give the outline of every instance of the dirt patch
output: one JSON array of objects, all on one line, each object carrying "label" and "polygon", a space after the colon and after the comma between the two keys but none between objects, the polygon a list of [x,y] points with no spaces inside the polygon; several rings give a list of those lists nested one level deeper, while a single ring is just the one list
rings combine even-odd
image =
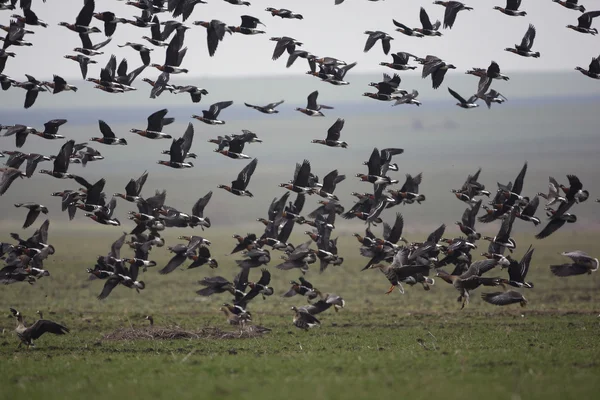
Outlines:
[{"label": "dirt patch", "polygon": [[110,333],[103,336],[103,340],[119,341],[122,340],[164,340],[187,339],[237,339],[254,338],[259,337],[271,331],[270,329],[257,326],[249,326],[242,330],[230,331],[225,331],[215,327],[208,327],[193,331],[184,330],[176,328],[151,327],[139,328],[120,328]]}]

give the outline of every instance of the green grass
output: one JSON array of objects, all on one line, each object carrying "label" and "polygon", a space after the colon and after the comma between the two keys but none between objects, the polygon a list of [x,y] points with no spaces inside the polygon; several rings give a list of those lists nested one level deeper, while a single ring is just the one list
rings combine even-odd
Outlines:
[{"label": "green grass", "polygon": [[[346,233],[339,241],[345,263],[322,274],[312,270],[305,276],[323,291],[339,294],[346,299],[346,308],[337,313],[330,309],[319,316],[323,327],[306,332],[293,327],[291,305],[304,305],[305,298],[284,299],[278,296],[289,288],[288,281],[299,277],[299,271],[284,272],[271,268],[276,295],[264,301],[258,297],[251,305],[255,324],[273,329],[270,333],[251,339],[108,340],[104,337],[117,329],[159,329],[167,327],[190,330],[212,327],[234,332],[217,309],[230,297],[224,295],[203,299],[195,295],[198,280],[207,275],[221,275],[231,279],[236,272],[232,256],[224,256],[234,245],[229,233],[207,230],[213,256],[219,260],[219,269],[178,270],[164,277],[152,269],[142,276],[148,287],[139,294],[119,286],[104,303],[95,299],[104,282],[87,280],[86,270],[98,254],[106,254],[111,242],[118,236],[120,230],[108,229],[83,231],[74,238],[52,231],[51,240],[58,252],[44,264],[52,274],[33,285],[19,284],[4,286],[0,292],[0,304],[6,312],[0,322],[0,399],[130,398],[223,399],[305,399],[409,397],[413,399],[429,398],[543,399],[594,398],[600,388],[597,378],[600,368],[600,348],[598,341],[600,299],[597,274],[561,279],[552,276],[547,265],[563,261],[559,252],[576,248],[595,254],[597,235],[557,236],[533,243],[536,249],[528,278],[536,287],[523,292],[529,301],[528,307],[493,307],[478,297],[486,289],[474,291],[471,304],[460,312],[456,290],[439,279],[429,293],[418,287],[406,288],[406,294],[383,295],[390,285],[379,271],[359,271],[367,260],[358,255],[358,243]],[[18,342],[7,307],[16,307],[32,322],[38,309],[45,311],[44,317],[67,325],[72,333],[61,337],[47,335],[39,339],[34,350],[17,349]],[[169,259],[165,248],[152,250],[152,258],[161,265]],[[517,257],[527,249],[531,236],[517,237]],[[154,315],[155,327],[149,328],[143,318],[147,314]],[[174,243],[176,232],[166,238]],[[260,274],[252,270],[251,280]],[[506,275],[498,269],[491,274]],[[298,235],[293,242],[305,240]]]}]

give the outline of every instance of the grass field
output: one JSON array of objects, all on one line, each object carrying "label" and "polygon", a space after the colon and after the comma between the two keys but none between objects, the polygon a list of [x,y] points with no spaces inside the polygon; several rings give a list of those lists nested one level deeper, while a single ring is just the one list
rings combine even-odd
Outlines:
[{"label": "grass field", "polygon": [[[164,277],[151,269],[142,276],[148,287],[139,294],[120,286],[102,303],[94,298],[102,289],[103,281],[88,281],[85,269],[92,266],[96,255],[105,254],[121,231],[108,228],[69,236],[51,231],[49,240],[58,250],[44,265],[52,274],[33,285],[17,284],[1,287],[0,298],[4,317],[0,321],[0,398],[13,399],[118,398],[303,399],[408,397],[412,399],[429,398],[546,399],[593,398],[600,388],[600,347],[598,343],[600,300],[598,274],[561,279],[551,275],[548,265],[565,261],[558,253],[578,248],[594,255],[598,234],[558,235],[533,243],[536,249],[528,278],[536,287],[524,292],[530,304],[524,309],[517,305],[501,308],[483,302],[478,296],[486,289],[474,291],[470,305],[460,312],[455,289],[438,279],[429,293],[417,286],[385,296],[389,283],[379,271],[359,271],[368,260],[358,256],[358,243],[346,232],[340,239],[340,252],[346,259],[341,267],[330,267],[323,275],[312,269],[306,277],[323,291],[343,296],[347,307],[336,314],[332,308],[319,316],[323,326],[305,333],[292,325],[291,305],[302,306],[307,300],[298,296],[286,300],[279,296],[289,288],[289,281],[298,277],[300,272],[273,270],[278,252],[270,263],[276,294],[264,301],[259,297],[252,302],[253,323],[273,330],[261,336],[243,339],[218,310],[222,303],[231,300],[229,294],[200,299],[194,292],[199,289],[198,280],[205,276],[220,275],[230,279],[235,275],[234,256],[225,256],[234,245],[229,232],[207,230],[213,256],[219,260],[219,269],[178,270]],[[19,308],[29,322],[35,320],[35,310],[43,310],[44,317],[67,325],[72,333],[61,337],[46,335],[38,340],[36,349],[17,349],[18,341],[7,307]],[[201,337],[192,339],[154,340],[112,340],[115,334],[144,336],[167,327],[176,330],[197,331],[208,327],[235,333],[228,338]],[[519,246],[515,253],[519,258],[534,239],[529,235],[515,238]],[[169,259],[166,248],[155,248],[150,256],[161,266]],[[170,245],[181,232],[172,230],[166,237]],[[143,318],[149,314],[155,319],[153,328]],[[254,270],[249,278],[258,279],[259,271]],[[507,272],[497,270],[490,273],[503,276]],[[292,242],[305,240],[298,234]]]}]

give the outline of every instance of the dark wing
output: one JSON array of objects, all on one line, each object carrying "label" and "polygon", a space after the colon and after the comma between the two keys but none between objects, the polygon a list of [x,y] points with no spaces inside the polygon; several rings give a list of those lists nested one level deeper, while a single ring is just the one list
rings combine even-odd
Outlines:
[{"label": "dark wing", "polygon": [[295,179],[294,182],[295,185],[301,187],[308,187],[309,185],[309,179],[311,170],[311,166],[309,161],[305,159],[299,169]]},{"label": "dark wing", "polygon": [[494,305],[501,306],[517,303],[524,301],[524,299],[521,293],[512,290],[505,292],[484,293],[483,292],[481,296],[484,301]]},{"label": "dark wing", "polygon": [[232,188],[241,190],[245,190],[250,180],[250,179],[256,168],[258,160],[259,159],[255,158],[238,174],[237,180],[232,182]]},{"label": "dark wing", "polygon": [[90,25],[94,11],[95,5],[95,0],[85,0],[84,5],[77,17],[75,21],[76,25],[84,26],[88,27]]},{"label": "dark wing", "polygon": [[527,216],[533,217],[539,205],[539,197],[537,194],[527,205],[523,210],[521,213],[522,215]]},{"label": "dark wing", "polygon": [[47,122],[44,125],[45,128],[44,133],[47,133],[53,135],[57,134],[59,127],[67,122],[67,120],[65,119],[55,119]]},{"label": "dark wing", "polygon": [[447,225],[443,224],[428,236],[427,242],[438,243],[439,241],[442,237],[445,231],[446,226]]},{"label": "dark wing", "polygon": [[61,172],[66,173],[67,169],[68,169],[70,157],[73,152],[73,147],[76,141],[72,140],[68,140],[62,147],[54,161],[54,172]]},{"label": "dark wing", "polygon": [[420,12],[420,21],[424,30],[433,30],[433,27],[430,21],[430,19],[426,11],[423,7],[421,7]]},{"label": "dark wing", "polygon": [[99,126],[100,130],[103,135],[104,138],[116,138],[115,134],[113,132],[107,123],[102,120],[99,120]]},{"label": "dark wing", "polygon": [[340,118],[338,118],[334,124],[328,129],[328,132],[326,140],[329,141],[338,141],[340,137],[344,124],[344,119]]},{"label": "dark wing", "polygon": [[163,269],[159,270],[159,274],[167,274],[174,271],[177,267],[178,267],[186,260],[187,256],[184,254],[176,254],[176,255],[172,257],[165,267]]},{"label": "dark wing", "polygon": [[523,166],[519,174],[515,180],[512,190],[512,192],[517,194],[520,195],[522,191],[524,182],[524,178],[527,171],[527,161]]},{"label": "dark wing", "polygon": [[460,10],[461,4],[459,3],[454,3],[450,2],[446,7],[444,15],[444,28],[452,28],[456,19],[457,15]]},{"label": "dark wing", "polygon": [[334,170],[329,173],[323,178],[323,185],[322,189],[324,192],[332,194],[335,189],[336,185],[336,179],[338,176],[338,170]]},{"label": "dark wing", "polygon": [[463,98],[456,92],[449,87],[448,86],[448,90],[451,95],[455,98],[462,104],[466,104],[466,100]]},{"label": "dark wing", "polygon": [[234,101],[226,101],[224,102],[219,102],[211,105],[209,109],[209,111],[215,119],[217,118],[221,110],[222,110],[232,105]]},{"label": "dark wing", "polygon": [[145,183],[148,176],[148,174],[146,170],[135,182],[135,195],[138,197]]},{"label": "dark wing", "polygon": [[381,172],[381,158],[379,150],[376,148],[374,148],[367,164],[368,166],[368,174],[371,175],[379,175]]},{"label": "dark wing", "polygon": [[567,200],[572,200],[576,197],[574,197],[577,192],[583,189],[583,185],[577,176],[573,175],[567,175],[567,177],[569,181],[569,190],[567,194],[566,195]]},{"label": "dark wing", "polygon": [[168,109],[162,109],[150,115],[147,119],[148,123],[147,128],[147,130],[152,131],[160,132],[162,130],[163,124],[163,119],[166,115],[168,113]]},{"label": "dark wing", "polygon": [[364,49],[364,52],[368,52],[375,44],[378,40],[382,38],[383,36],[381,32],[373,32],[371,33],[370,33],[366,41]]},{"label": "dark wing", "polygon": [[449,70],[440,68],[433,72],[432,77],[432,87],[435,89],[439,88],[443,82],[446,73]]},{"label": "dark wing", "polygon": [[307,107],[305,108],[312,110],[317,110],[318,107],[317,104],[318,91],[313,91],[315,92],[310,93],[308,97],[307,98]]},{"label": "dark wing", "polygon": [[590,270],[586,266],[577,264],[564,264],[560,265],[551,265],[550,267],[551,271],[555,276],[564,277],[577,275],[581,275],[586,273]]},{"label": "dark wing", "polygon": [[530,24],[526,33],[523,38],[521,43],[519,47],[524,50],[529,51],[533,45],[536,34],[536,30],[534,26],[535,25]]},{"label": "dark wing", "polygon": [[[530,245],[527,251],[519,263],[520,273],[521,279],[525,279],[527,275],[532,258],[535,249]],[[509,276],[510,274],[510,269],[509,271]]]},{"label": "dark wing", "polygon": [[566,222],[564,219],[560,218],[553,218],[555,219],[551,219],[549,223],[544,227],[542,231],[535,236],[538,239],[543,239],[549,236],[565,224]]},{"label": "dark wing", "polygon": [[192,214],[195,216],[202,218],[204,209],[210,200],[212,196],[213,192],[209,191],[205,196],[200,198],[194,205],[192,209]]},{"label": "dark wing", "polygon": [[58,335],[62,335],[68,333],[69,329],[64,326],[49,320],[38,320],[38,321],[28,328],[27,328],[31,335],[31,339],[35,340],[37,339],[46,332],[51,333]]},{"label": "dark wing", "polygon": [[589,65],[588,69],[590,73],[599,74],[600,74],[600,58],[592,58],[592,60],[590,64]]},{"label": "dark wing", "polygon": [[111,246],[111,249],[110,256],[115,258],[116,259],[120,259],[120,251],[125,241],[126,235],[128,234],[124,233],[123,233],[121,237],[114,242]]},{"label": "dark wing", "polygon": [[516,217],[517,208],[513,208],[509,213],[505,215],[499,231],[497,235],[497,241],[506,243],[510,237],[511,232],[515,217]]},{"label": "dark wing", "polygon": [[401,213],[396,213],[396,217],[394,225],[389,232],[389,233],[386,238],[385,234],[384,236],[386,240],[394,244],[398,242],[402,235],[404,224],[404,222],[403,217]]},{"label": "dark wing", "polygon": [[109,295],[116,286],[120,283],[121,280],[122,279],[116,276],[111,276],[105,283],[105,284],[102,291],[98,296],[98,300],[102,300],[108,297]]}]

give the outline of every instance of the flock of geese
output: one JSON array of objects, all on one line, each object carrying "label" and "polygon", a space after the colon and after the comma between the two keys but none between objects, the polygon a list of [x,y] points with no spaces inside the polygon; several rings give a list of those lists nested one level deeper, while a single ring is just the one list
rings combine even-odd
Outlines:
[{"label": "flock of geese", "polygon": [[[531,244],[521,259],[511,257],[518,245],[512,236],[514,223],[540,225],[536,239],[544,239],[566,224],[578,222],[572,208],[590,197],[577,176],[567,174],[568,185],[549,177],[548,192],[525,196],[524,184],[528,166],[526,162],[514,180],[488,191],[479,179],[481,169],[468,176],[463,185],[451,193],[467,206],[454,232],[442,224],[423,241],[409,241],[403,237],[404,216],[397,211],[393,221],[384,221],[384,210],[401,205],[422,204],[427,198],[419,189],[424,176],[407,174],[400,189],[393,173],[402,169],[395,161],[405,150],[400,148],[374,149],[355,177],[365,191],[351,192],[357,201],[348,209],[341,204],[334,191],[347,177],[335,169],[321,179],[312,172],[309,159],[297,163],[288,180],[277,185],[283,193],[269,204],[266,217],[256,220],[264,225],[264,232],[234,235],[231,254],[239,254],[239,272],[231,281],[223,276],[206,277],[200,281],[199,296],[230,295],[234,298],[221,308],[231,324],[243,326],[253,320],[248,304],[257,297],[266,298],[276,293],[270,285],[271,273],[266,267],[275,261],[275,269],[302,273],[282,297],[305,296],[310,304],[293,308],[293,324],[302,330],[321,325],[317,315],[333,307],[336,312],[346,306],[342,297],[319,289],[304,277],[312,264],[318,264],[320,273],[343,264],[334,235],[336,217],[365,220],[366,232],[355,234],[361,255],[368,260],[362,270],[379,269],[394,290],[404,293],[404,285],[419,285],[429,292],[437,277],[457,289],[462,309],[469,303],[471,292],[480,286],[503,287],[501,291],[482,293],[482,300],[494,305],[528,304],[522,292],[535,286],[525,279],[535,251]],[[78,212],[97,223],[110,226],[123,225],[114,215],[117,203],[128,204],[132,230],[119,236],[106,255],[98,257],[93,268],[86,269],[90,279],[104,282],[98,299],[105,300],[118,286],[141,291],[147,287],[139,274],[156,267],[163,276],[187,263],[187,269],[220,266],[210,253],[210,240],[199,235],[179,236],[180,243],[167,245],[161,234],[166,228],[211,228],[209,213],[212,191],[199,198],[188,211],[167,206],[167,191],[143,192],[148,172],[128,181],[124,193],[116,193],[109,199],[104,190],[106,179],[91,182],[72,172],[71,165],[104,160],[98,149],[67,139],[55,156],[4,150],[0,156],[8,158],[1,169],[0,196],[21,178],[31,178],[40,162],[52,162],[52,168],[38,171],[66,183],[76,182],[81,188],[54,192],[71,220]],[[184,45],[185,32],[192,27],[183,24],[203,0],[144,0],[125,3],[142,11],[132,19],[117,17],[112,11],[96,12],[94,0],[84,0],[76,19],[58,24],[79,35],[83,46],[72,50],[79,54],[63,56],[79,64],[83,78],[107,93],[122,93],[137,89],[131,83],[149,66],[161,72],[155,80],[143,79],[151,85],[150,98],[156,98],[165,92],[188,93],[195,104],[209,93],[197,86],[177,86],[169,83],[170,75],[189,72],[182,67],[187,49]],[[30,283],[50,275],[43,262],[57,251],[49,239],[50,220],[46,219],[30,238],[11,233],[13,242],[0,243],[0,256],[6,264],[0,272],[1,283]],[[194,125],[190,122],[182,137],[175,138],[162,130],[175,121],[164,108],[149,115],[145,129],[133,128],[129,131],[149,140],[168,139],[171,144],[158,164],[175,169],[193,169]],[[310,74],[331,85],[349,85],[344,76],[357,64],[330,57],[321,57],[300,49],[304,45],[293,37],[270,37],[275,43],[273,61],[288,53],[287,68],[299,58],[307,60]],[[223,135],[209,141],[217,145],[214,151],[232,159],[250,160],[230,182],[217,187],[239,197],[253,197],[251,181],[259,160],[244,153],[245,147],[262,140],[253,131],[245,130],[238,134]],[[118,64],[113,54],[98,78],[87,78],[88,68],[110,43],[119,24],[132,24],[151,35],[141,37],[150,45],[128,42],[118,46],[131,48],[139,53],[143,65],[130,72],[125,58]],[[6,33],[0,53],[0,71],[18,55],[11,49],[34,44],[24,38],[49,27],[32,11],[32,0],[20,0],[21,13],[10,16],[10,25],[1,27]],[[487,68],[475,68],[466,72],[479,78],[476,93],[467,99],[448,87],[461,108],[475,108],[480,98],[490,107],[507,99],[491,87],[493,82],[510,80],[493,60]],[[404,52],[391,53],[392,61],[379,64],[399,72],[418,68],[410,60],[422,65],[422,78],[431,77],[433,89],[440,88],[448,71],[456,66],[431,54],[423,58]],[[264,35],[259,18],[242,14],[240,26],[230,26],[218,20],[192,22],[206,29],[208,54],[213,57],[228,34]],[[29,74],[23,83],[0,73],[2,90],[18,87],[26,90],[25,109],[33,106],[39,93],[78,90],[56,74],[52,81],[39,81]],[[382,81],[368,84],[378,90],[363,95],[381,101],[420,105],[417,92],[400,89],[401,76],[384,74]],[[41,130],[24,124],[0,127],[6,137],[15,136],[17,149],[24,147],[30,134],[49,140],[66,139],[58,133],[66,119],[49,120]],[[29,346],[44,333],[65,334],[68,328],[43,318],[28,327],[19,311],[11,308],[21,343]],[[599,269],[599,260],[577,250],[561,253],[571,261],[549,267],[559,277],[588,274]],[[442,36],[440,20],[432,23],[428,13],[421,7],[419,28],[410,28],[402,22],[392,21],[398,33],[418,38]],[[577,1],[554,1],[567,9],[581,11],[577,24],[567,27],[583,34],[598,34],[591,24],[600,11],[587,12]],[[340,139],[345,121],[339,117],[328,130],[325,138],[314,139],[311,143],[347,149],[348,143]],[[222,100],[192,118],[212,126],[225,124],[220,114],[234,103]],[[434,1],[445,8],[442,29],[452,29],[460,12],[474,10],[459,1]],[[541,57],[534,49],[535,27],[530,24],[520,44],[505,50],[520,56]],[[128,145],[127,137],[118,137],[104,120],[98,121],[102,137],[92,137],[89,141],[104,145]],[[393,37],[382,30],[368,31],[364,52],[371,51],[379,40],[385,55],[390,54]],[[318,90],[308,94],[306,107],[295,110],[313,118],[334,107],[318,104]],[[49,208],[33,201],[14,205],[28,210],[23,227],[28,228]],[[508,0],[506,6],[494,8],[509,17],[525,17],[528,12],[520,9],[521,1]],[[160,267],[150,256],[152,249],[166,246],[172,256],[166,265]],[[476,225],[502,220],[498,233],[493,237],[480,235]],[[265,10],[275,17],[303,20],[301,13],[269,7]],[[264,114],[276,114],[283,100],[267,105],[244,104]],[[305,225],[306,241],[293,245],[289,239],[296,225]],[[588,69],[576,68],[590,78],[600,79],[600,65],[595,57]],[[0,0],[0,10],[16,10],[18,0]],[[150,62],[163,47],[166,60],[162,64]],[[106,40],[93,44],[90,36],[104,32]],[[306,213],[308,199],[318,199],[317,208]],[[183,18],[181,22],[174,19],[159,21],[159,14]],[[250,6],[248,1],[224,0],[233,5]],[[535,216],[542,201],[546,219]],[[477,255],[472,252],[486,242],[487,251]],[[259,280],[250,280],[251,271],[260,268]],[[103,23],[103,28],[90,25],[94,19]],[[129,256],[121,253],[124,244],[130,249]]]}]

